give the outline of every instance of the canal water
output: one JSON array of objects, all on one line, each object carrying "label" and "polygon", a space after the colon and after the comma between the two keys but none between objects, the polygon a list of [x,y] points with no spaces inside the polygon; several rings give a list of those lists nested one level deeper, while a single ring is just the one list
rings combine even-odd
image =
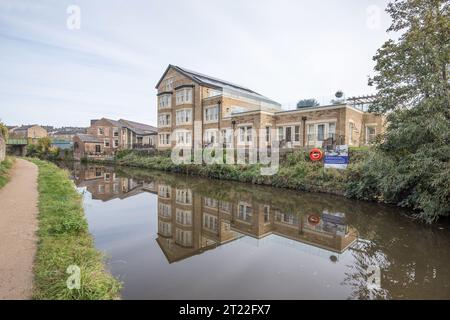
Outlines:
[{"label": "canal water", "polygon": [[110,271],[123,282],[122,299],[408,299],[450,298],[450,236],[448,223],[429,226],[413,221],[402,209],[321,194],[301,193],[288,190],[197,178],[136,169],[74,164],[70,171],[79,190],[83,195],[85,211],[97,248],[106,254]]}]

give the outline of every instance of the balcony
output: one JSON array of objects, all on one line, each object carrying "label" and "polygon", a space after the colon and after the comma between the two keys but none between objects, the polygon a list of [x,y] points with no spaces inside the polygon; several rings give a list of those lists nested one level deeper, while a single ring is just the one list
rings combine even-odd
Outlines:
[{"label": "balcony", "polygon": [[152,144],[135,143],[132,144],[132,149],[136,149],[140,150],[147,149],[156,149],[156,146]]}]

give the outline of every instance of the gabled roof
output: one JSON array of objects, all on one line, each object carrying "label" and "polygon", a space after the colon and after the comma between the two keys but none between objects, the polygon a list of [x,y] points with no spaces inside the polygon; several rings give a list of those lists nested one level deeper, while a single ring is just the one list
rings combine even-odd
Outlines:
[{"label": "gabled roof", "polygon": [[157,133],[157,128],[153,127],[153,126],[128,120],[122,119],[121,118],[118,122],[123,126],[128,128],[138,134],[150,134]]},{"label": "gabled roof", "polygon": [[246,87],[213,77],[194,71],[188,69],[173,65],[169,65],[158,82],[155,88],[159,88],[158,87],[168,72],[171,68],[182,74],[190,79],[196,83],[205,86],[218,89],[223,89],[232,91],[236,91],[249,97],[249,98],[253,98],[281,106],[281,104],[266,97]]}]

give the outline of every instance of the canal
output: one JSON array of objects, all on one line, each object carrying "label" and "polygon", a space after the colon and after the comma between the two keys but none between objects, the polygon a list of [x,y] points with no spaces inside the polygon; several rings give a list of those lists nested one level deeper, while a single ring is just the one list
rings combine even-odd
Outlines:
[{"label": "canal", "polygon": [[393,299],[450,298],[450,236],[448,224],[426,225],[413,221],[402,209],[321,194],[301,193],[288,190],[176,175],[137,169],[75,164],[71,171],[75,184],[83,196],[86,216],[97,248],[106,254],[110,271],[123,282],[122,299]]}]

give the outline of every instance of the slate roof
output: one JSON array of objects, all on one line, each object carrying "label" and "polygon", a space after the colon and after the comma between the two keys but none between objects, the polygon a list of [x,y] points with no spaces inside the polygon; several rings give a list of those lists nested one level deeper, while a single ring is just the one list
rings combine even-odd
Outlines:
[{"label": "slate roof", "polygon": [[150,125],[145,124],[132,121],[123,119],[120,119],[118,122],[123,126],[128,128],[137,134],[141,135],[150,134],[156,134],[157,132],[157,128]]},{"label": "slate roof", "polygon": [[102,140],[93,135],[89,134],[77,134],[77,137],[83,142],[100,143],[102,143]]},{"label": "slate roof", "polygon": [[234,91],[244,96],[262,101],[268,103],[277,105],[281,107],[281,104],[266,97],[246,87],[213,77],[194,71],[188,69],[173,65],[169,65],[163,75],[157,83],[156,88],[158,87],[171,67],[172,68],[189,78],[198,84],[214,88],[218,88],[232,92]]}]

